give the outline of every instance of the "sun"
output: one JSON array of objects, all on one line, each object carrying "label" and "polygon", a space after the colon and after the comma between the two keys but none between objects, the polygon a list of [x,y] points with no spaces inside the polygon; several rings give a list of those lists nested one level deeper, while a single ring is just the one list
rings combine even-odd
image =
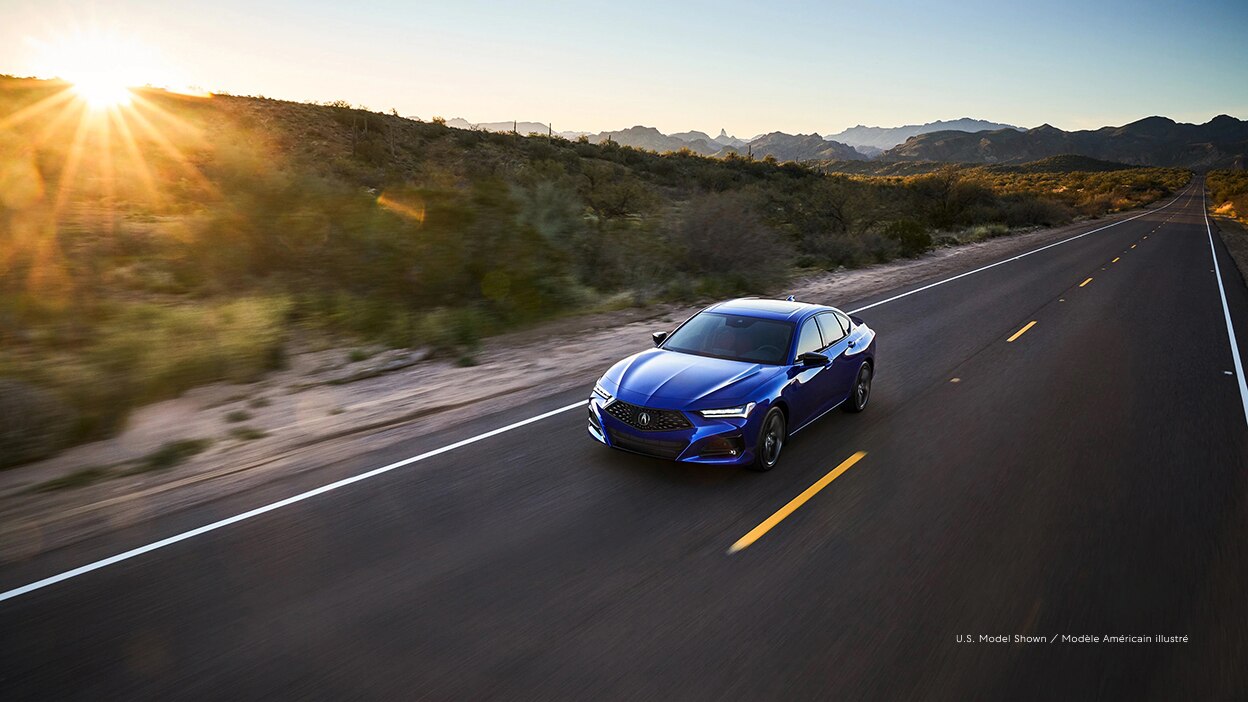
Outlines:
[{"label": "sun", "polygon": [[47,42],[35,42],[39,50],[36,60],[43,74],[61,78],[72,85],[74,94],[92,110],[103,110],[129,104],[132,98],[130,88],[163,82],[163,64],[151,49],[135,38],[108,29],[92,28],[62,34]]},{"label": "sun", "polygon": [[74,93],[85,102],[88,107],[94,110],[98,110],[127,105],[131,102],[131,93],[124,79],[108,71],[99,71],[88,75],[79,76],[71,79]]}]

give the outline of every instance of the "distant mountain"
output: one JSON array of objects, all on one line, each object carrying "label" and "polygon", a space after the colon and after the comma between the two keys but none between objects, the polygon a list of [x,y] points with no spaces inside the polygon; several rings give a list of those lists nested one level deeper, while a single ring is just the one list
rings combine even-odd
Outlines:
[{"label": "distant mountain", "polygon": [[699,141],[703,141],[709,144],[716,143],[714,139],[706,133],[698,131],[687,131],[689,132],[675,133],[667,135],[687,142]]},{"label": "distant mountain", "polygon": [[727,147],[717,155],[731,153],[748,153],[758,160],[771,156],[780,161],[845,160],[863,160],[867,157],[851,147],[835,141],[829,141],[817,134],[801,135],[792,135],[781,132],[773,132],[753,139],[743,147]]},{"label": "distant mountain", "polygon": [[883,151],[903,143],[909,138],[921,134],[939,131],[950,131],[975,132],[1005,129],[1021,129],[1012,125],[1004,124],[969,118],[963,118],[949,121],[937,121],[919,125],[909,125],[898,127],[871,127],[860,125],[826,137],[830,140],[834,140],[858,148],[869,147]]},{"label": "distant mountain", "polygon": [[1133,165],[1202,168],[1228,167],[1243,160],[1248,151],[1248,122],[1224,114],[1202,125],[1185,124],[1163,117],[1149,117],[1123,126],[1067,132],[1046,124],[1024,131],[1009,129],[975,133],[952,131],[931,132],[915,136],[884,153],[881,158],[887,160],[927,160],[978,163],[1019,163],[1068,154]]},{"label": "distant mountain", "polygon": [[593,143],[600,143],[609,139],[621,145],[650,150],[662,153],[688,148],[698,154],[709,155],[718,151],[721,147],[712,141],[709,136],[701,133],[689,132],[684,134],[697,134],[701,136],[691,140],[683,139],[675,135],[665,135],[655,128],[638,125],[624,130],[602,132],[589,138]]},{"label": "distant mountain", "polygon": [[722,146],[726,146],[738,148],[742,146],[746,145],[747,141],[727,134],[725,130],[721,128],[719,136],[715,137],[714,141]]},{"label": "distant mountain", "polygon": [[[518,121],[471,123],[462,118],[454,118],[446,121],[446,126],[463,129],[474,129],[495,132],[510,132],[514,130],[521,135],[536,133],[544,134],[548,133],[549,125],[538,122]],[[561,131],[553,133],[564,138],[575,138],[588,133],[579,131]]]}]

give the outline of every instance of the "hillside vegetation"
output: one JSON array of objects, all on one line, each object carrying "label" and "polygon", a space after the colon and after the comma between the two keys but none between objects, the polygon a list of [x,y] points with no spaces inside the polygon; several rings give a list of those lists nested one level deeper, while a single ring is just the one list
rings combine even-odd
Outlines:
[{"label": "hillside vegetation", "polygon": [[1248,171],[1242,169],[1238,170],[1219,170],[1207,172],[1206,183],[1209,190],[1210,204],[1217,213],[1236,218],[1248,223]]},{"label": "hillside vegetation", "polygon": [[217,380],[248,381],[282,365],[290,344],[368,342],[433,348],[468,363],[480,337],[568,312],[775,289],[798,267],[855,266],[923,253],[940,237],[958,242],[959,232],[1054,224],[1143,203],[1171,192],[1187,178],[1183,171],[1150,169],[1079,175],[991,174],[956,167],[905,179],[849,177],[772,159],[707,158],[685,151],[662,155],[614,144],[456,129],[337,104],[318,105],[229,96],[191,97],[143,90],[116,112],[89,112],[60,83],[0,78],[0,384],[5,426],[0,432],[0,463],[15,464],[52,453],[65,445],[117,431],[131,408]]}]

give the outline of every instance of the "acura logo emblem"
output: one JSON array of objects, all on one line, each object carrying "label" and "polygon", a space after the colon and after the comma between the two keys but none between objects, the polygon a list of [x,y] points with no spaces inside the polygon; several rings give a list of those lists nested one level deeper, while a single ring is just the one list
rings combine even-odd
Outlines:
[{"label": "acura logo emblem", "polygon": [[651,421],[651,417],[648,412],[642,411],[637,416],[637,421],[640,426],[644,427],[649,425]]}]

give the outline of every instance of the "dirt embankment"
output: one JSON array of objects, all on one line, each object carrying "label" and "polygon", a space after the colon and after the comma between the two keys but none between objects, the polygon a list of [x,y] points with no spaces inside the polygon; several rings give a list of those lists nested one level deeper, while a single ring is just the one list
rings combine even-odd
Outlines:
[{"label": "dirt embankment", "polygon": [[[53,458],[0,473],[0,563],[18,559],[184,507],[256,487],[275,479],[322,468],[410,437],[436,432],[468,419],[504,409],[519,392],[529,399],[589,385],[595,376],[619,358],[647,347],[651,331],[668,328],[697,311],[697,306],[667,305],[570,317],[488,340],[476,358],[478,365],[464,368],[447,359],[426,359],[422,351],[386,351],[365,359],[341,349],[294,353],[290,368],[251,385],[211,385],[137,411],[124,432],[113,438],[73,448]],[[1054,229],[1039,230],[933,252],[919,259],[813,275],[793,282],[788,289],[801,300],[842,305],[908,284],[960,272],[1057,240],[1090,226],[1087,222]]]}]

